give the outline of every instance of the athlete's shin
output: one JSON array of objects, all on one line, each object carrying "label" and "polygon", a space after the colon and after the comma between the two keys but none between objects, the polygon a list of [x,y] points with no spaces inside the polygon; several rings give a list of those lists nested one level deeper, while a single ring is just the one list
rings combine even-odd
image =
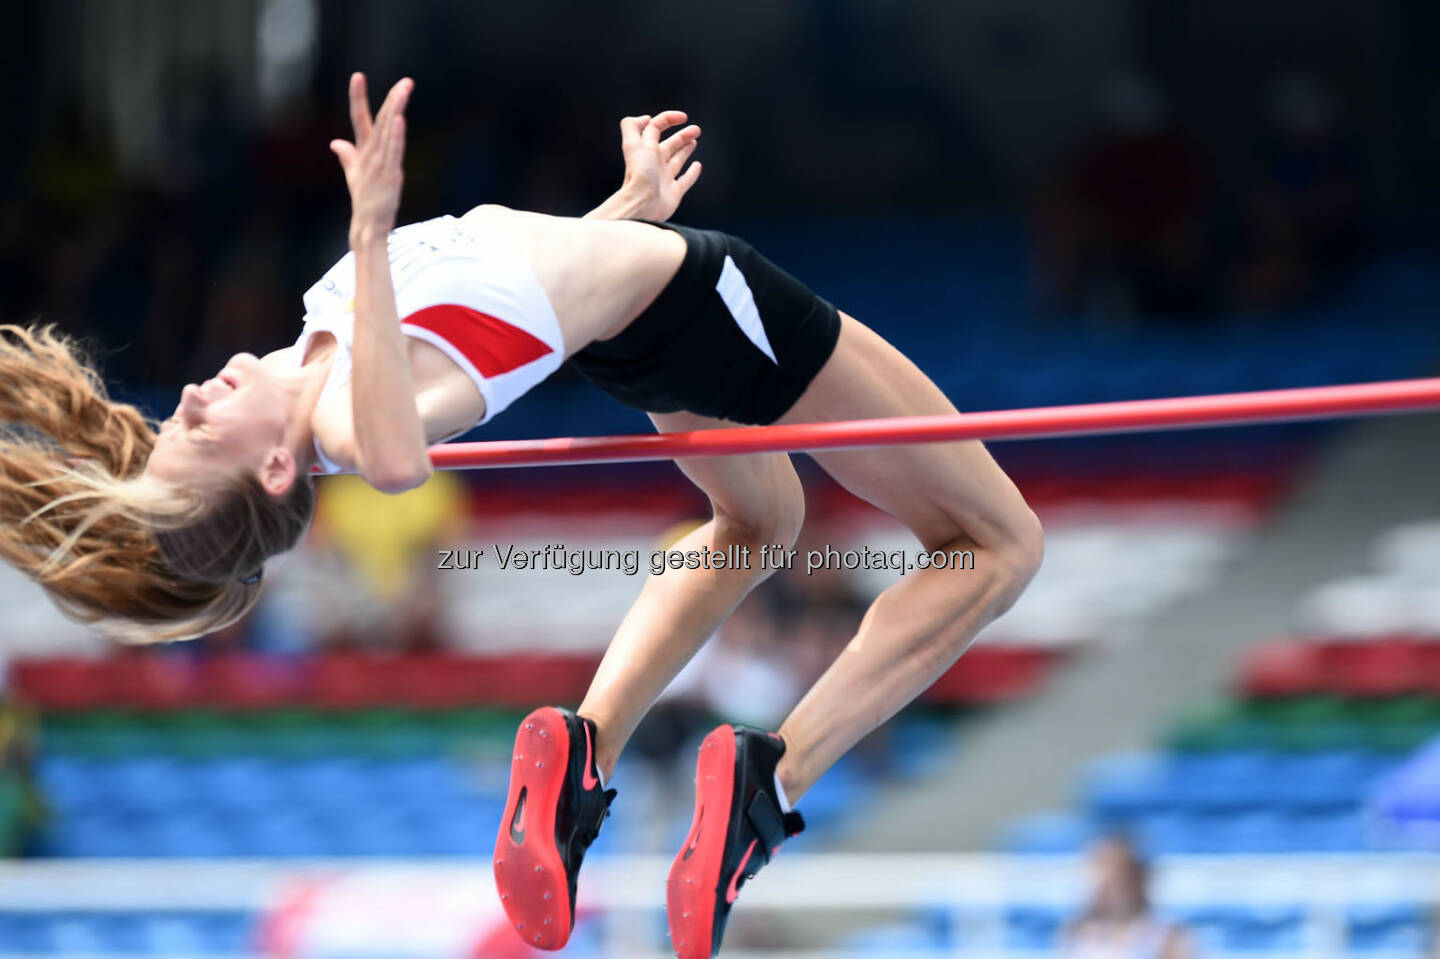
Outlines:
[{"label": "athlete's shin", "polygon": [[[608,781],[621,752],[648,709],[685,665],[752,589],[770,573],[757,560],[723,568],[678,568],[651,575],[618,629],[577,712],[597,723],[596,762]],[[712,518],[669,548],[680,553],[710,549],[715,555],[758,557],[760,549],[776,542],[762,533]]]},{"label": "athlete's shin", "polygon": [[1011,606],[1033,575],[1039,561],[1039,543],[1027,541],[995,550],[976,550],[974,570],[926,570],[903,578],[880,595],[865,615],[856,635],[790,714],[779,731],[788,748],[777,770],[789,801],[796,802],[840,756],[918,696],[957,660],[982,628]]}]

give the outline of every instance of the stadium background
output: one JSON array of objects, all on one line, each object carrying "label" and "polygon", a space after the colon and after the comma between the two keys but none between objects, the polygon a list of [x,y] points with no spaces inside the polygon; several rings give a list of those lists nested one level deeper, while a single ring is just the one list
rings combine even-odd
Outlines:
[{"label": "stadium background", "polygon": [[[415,77],[402,223],[491,202],[578,216],[619,185],[618,117],[679,106],[701,124],[705,173],[675,219],[734,231],[916,358],[964,410],[1404,378],[1434,372],[1440,167],[1440,16],[1419,0],[1029,0],[1025,2],[527,3],[349,0],[57,0],[14,4],[0,39],[10,142],[0,156],[0,320],[47,320],[90,341],[115,392],[163,414],[182,383],[210,375],[233,351],[277,349],[297,336],[301,292],[345,250],[346,192],[326,142],[346,133],[345,76],[363,68],[377,85]],[[1122,830],[1155,862],[1155,903],[1208,955],[1416,956],[1429,952],[1440,874],[1427,821],[1440,809],[1428,741],[1440,731],[1440,539],[1435,418],[1012,444],[995,448],[1048,525],[1048,559],[1031,592],[925,698],[847,756],[801,804],[813,825],[747,893],[726,940],[731,955],[1036,955],[1053,953],[1089,895],[1078,855],[1094,835]],[[438,548],[655,548],[705,505],[668,464],[454,475],[392,500],[340,479],[323,481],[321,516],[305,546],[267,572],[267,599],[248,621],[198,644],[119,650],[61,619],[23,579],[0,572],[0,646],[8,663],[0,765],[0,956],[518,956],[487,879],[514,720],[535,703],[574,703],[640,578],[623,574],[435,569]],[[622,796],[586,870],[573,956],[663,955],[662,871],[687,821],[691,747],[716,718],[772,724],[837,650],[889,573],[796,570],[762,586],[655,711],[615,777]],[[647,422],[562,372],[476,438],[643,431]],[[809,471],[808,548],[914,549],[904,532]]]}]

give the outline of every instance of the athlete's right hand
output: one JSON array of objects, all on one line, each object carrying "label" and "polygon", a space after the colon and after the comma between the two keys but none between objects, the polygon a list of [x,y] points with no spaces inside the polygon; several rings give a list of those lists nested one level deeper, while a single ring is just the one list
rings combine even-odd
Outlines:
[{"label": "athlete's right hand", "polygon": [[410,78],[403,78],[392,87],[379,111],[372,120],[364,75],[358,72],[352,75],[349,88],[350,113],[355,135],[354,143],[337,138],[330,143],[330,148],[337,156],[344,172],[352,203],[351,243],[385,237],[394,226],[403,183],[403,157],[405,141],[405,125],[403,112],[414,84]]},{"label": "athlete's right hand", "polygon": [[626,197],[635,210],[627,215],[658,221],[668,220],[675,212],[684,196],[699,177],[702,167],[699,160],[685,167],[695,149],[701,130],[699,126],[690,123],[662,140],[662,135],[669,129],[686,123],[688,116],[684,111],[668,110],[653,116],[627,117],[621,120],[622,152],[625,163],[624,181],[618,194]]}]

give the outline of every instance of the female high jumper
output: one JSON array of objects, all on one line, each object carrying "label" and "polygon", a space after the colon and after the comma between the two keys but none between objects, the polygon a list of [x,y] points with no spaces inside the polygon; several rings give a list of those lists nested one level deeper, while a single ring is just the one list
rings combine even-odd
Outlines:
[{"label": "female high jumper", "polygon": [[[236,354],[212,380],[184,387],[177,409],[156,429],[132,407],[112,402],[69,342],[49,328],[5,327],[0,338],[0,411],[11,425],[0,443],[0,555],[40,583],[66,613],[123,639],[150,641],[196,637],[235,621],[258,600],[264,560],[297,545],[314,512],[311,470],[356,472],[380,491],[399,492],[422,484],[432,471],[426,448],[492,418],[569,359],[587,380],[624,403],[648,412],[659,431],[955,413],[953,405],[920,370],[873,331],[818,297],[734,236],[664,224],[701,171],[688,163],[699,133],[676,111],[621,121],[625,184],[585,219],[554,217],[489,205],[396,229],[410,79],[397,82],[372,120],[362,74],[348,88],[355,141],[332,141],[351,195],[350,252],[305,294],[303,331],[295,344],[262,357]],[[905,576],[878,597],[843,651],[775,732],[725,725],[707,735],[699,752],[693,824],[669,874],[666,906],[674,948],[683,959],[713,955],[738,890],[804,823],[791,807],[838,758],[942,675],[983,627],[1013,603],[1041,561],[1041,527],[1016,488],[977,441],[817,454],[814,459],[838,482],[907,525],[926,550],[973,550],[973,569],[925,569]],[[615,794],[603,785],[641,718],[662,690],[768,570],[749,568],[674,570],[650,578],[621,624],[578,711],[544,707],[523,720],[517,736],[509,795],[495,850],[495,877],[506,912],[526,943],[554,950],[571,936],[577,872]],[[804,493],[788,456],[779,453],[677,461],[711,500],[714,516],[675,545],[675,549],[792,546],[803,522]]]}]

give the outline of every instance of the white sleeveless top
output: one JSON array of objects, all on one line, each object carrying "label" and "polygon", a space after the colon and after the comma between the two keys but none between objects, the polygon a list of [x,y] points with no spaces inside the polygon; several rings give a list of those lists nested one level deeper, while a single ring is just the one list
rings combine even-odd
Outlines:
[{"label": "white sleeveless top", "polygon": [[[563,364],[565,352],[561,330],[551,303],[527,264],[470,223],[448,215],[395,229],[388,237],[387,249],[402,334],[425,340],[443,351],[472,379],[484,399],[485,411],[480,423],[487,422]],[[304,294],[305,317],[296,352],[301,363],[311,337],[321,331],[334,334],[339,348],[323,390],[327,393],[351,378],[354,335],[355,257],[347,254]],[[342,472],[315,441],[322,473]]]}]

